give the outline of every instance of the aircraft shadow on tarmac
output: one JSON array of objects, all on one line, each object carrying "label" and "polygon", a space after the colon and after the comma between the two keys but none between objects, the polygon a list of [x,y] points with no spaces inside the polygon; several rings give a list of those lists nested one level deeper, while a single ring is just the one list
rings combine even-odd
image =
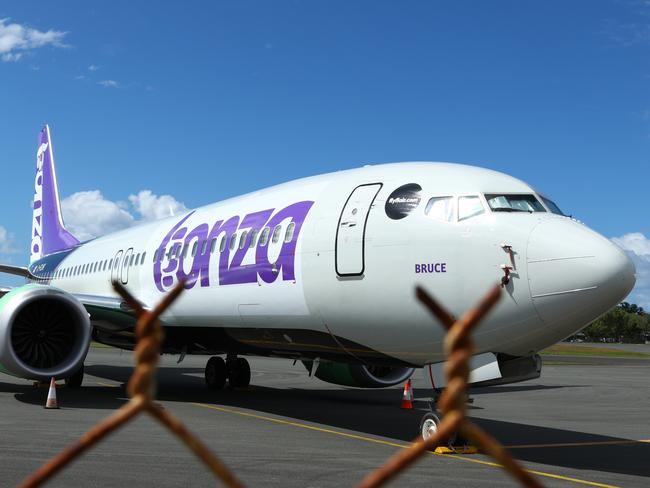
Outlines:
[{"label": "aircraft shadow on tarmac", "polygon": [[[204,384],[202,368],[160,367],[157,399],[167,402],[191,402],[252,410],[261,414],[279,416],[406,442],[412,441],[418,432],[419,420],[427,408],[427,402],[417,402],[414,410],[400,410],[401,389],[362,390],[358,389],[336,389],[272,388],[253,385],[246,389],[226,389],[216,392],[207,390]],[[513,449],[513,454],[523,461],[570,468],[650,477],[650,464],[641,460],[650,459],[650,442],[616,445]],[[572,431],[473,417],[474,421],[506,445],[521,445],[620,441],[625,439]],[[123,387],[93,386],[91,380],[80,390],[67,389],[60,395],[63,408],[117,409],[126,402],[126,394]],[[39,405],[43,403],[45,389],[0,382],[0,391],[13,392],[18,401]],[[87,366],[87,374],[125,385],[132,371],[130,366]],[[502,391],[516,391],[551,388],[540,385],[503,386],[472,390],[472,395]],[[415,399],[429,396],[431,391],[415,389]],[[215,423],[226,419],[222,416],[215,416]]]}]

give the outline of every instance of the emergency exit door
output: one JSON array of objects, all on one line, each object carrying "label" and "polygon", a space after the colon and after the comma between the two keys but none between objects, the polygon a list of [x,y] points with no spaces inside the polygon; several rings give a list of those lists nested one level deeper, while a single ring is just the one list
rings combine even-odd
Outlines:
[{"label": "emergency exit door", "polygon": [[335,251],[335,261],[336,271],[339,276],[354,276],[363,275],[365,268],[365,236],[367,219],[373,202],[382,186],[380,183],[357,186],[349,196],[342,210],[337,229]]}]

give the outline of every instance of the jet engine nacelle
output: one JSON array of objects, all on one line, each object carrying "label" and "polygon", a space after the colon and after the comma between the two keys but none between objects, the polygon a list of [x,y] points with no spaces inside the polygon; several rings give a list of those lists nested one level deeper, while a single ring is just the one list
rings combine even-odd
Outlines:
[{"label": "jet engine nacelle", "polygon": [[12,290],[0,299],[0,371],[22,378],[38,380],[48,380],[52,377],[65,378],[76,372],[83,363],[89,348],[91,333],[91,327],[88,313],[80,302],[73,296],[54,287],[31,284]]},{"label": "jet engine nacelle", "polygon": [[[406,367],[384,366],[340,363],[334,362],[323,362],[318,364],[317,368],[313,371],[313,375],[326,382],[339,385],[366,388],[380,388],[392,386],[403,382],[410,378],[415,369]],[[304,363],[308,370],[312,372],[313,363],[306,361]]]}]

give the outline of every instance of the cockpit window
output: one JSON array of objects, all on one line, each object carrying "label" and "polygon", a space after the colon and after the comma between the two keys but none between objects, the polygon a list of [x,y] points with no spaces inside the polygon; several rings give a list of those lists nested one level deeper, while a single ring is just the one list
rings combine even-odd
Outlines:
[{"label": "cockpit window", "polygon": [[425,215],[429,216],[429,217],[439,221],[450,222],[454,220],[454,209],[453,198],[449,195],[444,197],[432,197],[428,202],[425,209]]},{"label": "cockpit window", "polygon": [[533,194],[486,194],[485,197],[492,211],[497,212],[546,212],[545,208]]},{"label": "cockpit window", "polygon": [[484,208],[482,203],[478,196],[463,196],[458,198],[458,219],[459,221],[484,213]]},{"label": "cockpit window", "polygon": [[543,196],[541,196],[542,199],[548,208],[552,213],[560,215],[565,216],[565,215],[561,210],[554,202],[549,199],[548,199]]}]

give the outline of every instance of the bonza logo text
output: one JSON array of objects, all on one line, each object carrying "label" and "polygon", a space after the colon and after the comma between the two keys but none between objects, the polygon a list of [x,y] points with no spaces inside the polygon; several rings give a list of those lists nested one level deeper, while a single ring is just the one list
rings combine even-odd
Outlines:
[{"label": "bonza logo text", "polygon": [[[273,283],[280,274],[283,281],[293,281],[295,277],[295,253],[297,241],[304,221],[314,201],[301,201],[290,205],[275,212],[273,208],[251,213],[242,217],[234,216],[224,220],[218,220],[211,227],[206,223],[201,223],[190,230],[185,223],[195,212],[190,213],[173,226],[159,245],[153,271],[156,287],[163,292],[169,290],[176,280],[186,280],[186,288],[193,288],[198,282],[201,287],[210,286],[210,267],[212,242],[225,236],[227,244],[219,254],[218,275],[219,285],[226,285],[258,282],[258,277],[267,283]],[[251,242],[266,226],[272,232],[277,225],[294,225],[294,233],[288,241],[283,239],[278,258],[272,263],[269,257],[269,243],[258,239],[253,264],[243,264],[244,259],[251,246]],[[235,247],[230,245],[236,232],[241,239],[242,231],[247,231],[245,243]],[[196,255],[188,255],[187,249],[196,244]]]}]

